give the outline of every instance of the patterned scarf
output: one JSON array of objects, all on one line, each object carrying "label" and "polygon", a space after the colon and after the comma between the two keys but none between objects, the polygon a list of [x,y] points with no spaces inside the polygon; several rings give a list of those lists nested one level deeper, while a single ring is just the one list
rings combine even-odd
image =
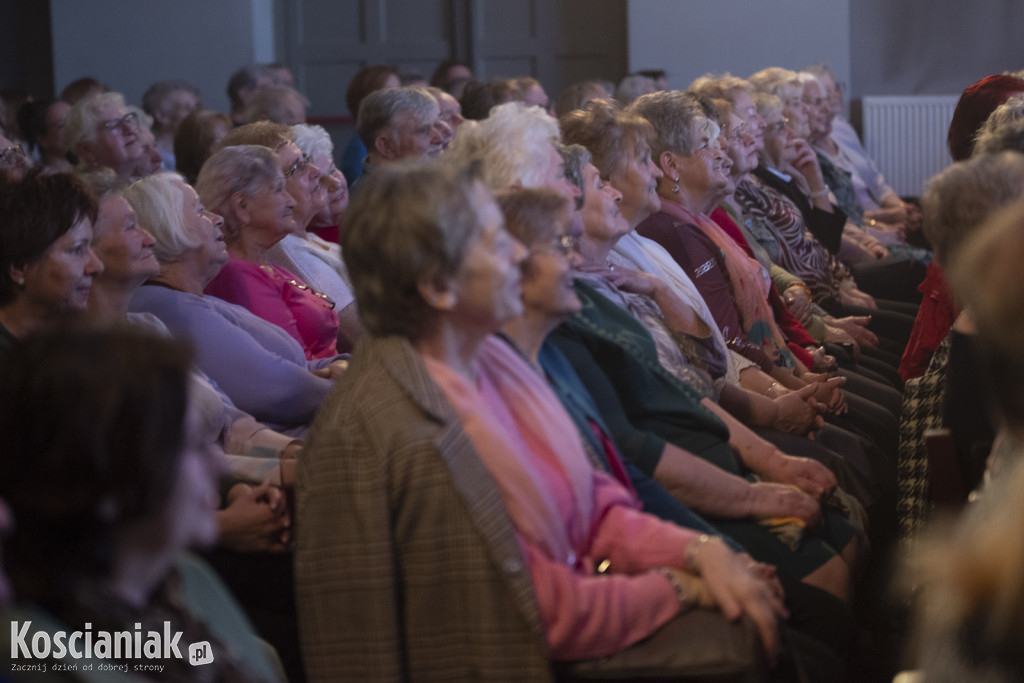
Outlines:
[{"label": "patterned scarf", "polygon": [[662,198],[662,211],[683,222],[695,225],[722,250],[733,294],[733,298],[748,340],[761,348],[768,357],[785,367],[793,367],[794,360],[786,345],[785,338],[775,322],[767,297],[772,284],[767,270],[751,257],[719,226],[707,216],[690,212],[685,207]]}]

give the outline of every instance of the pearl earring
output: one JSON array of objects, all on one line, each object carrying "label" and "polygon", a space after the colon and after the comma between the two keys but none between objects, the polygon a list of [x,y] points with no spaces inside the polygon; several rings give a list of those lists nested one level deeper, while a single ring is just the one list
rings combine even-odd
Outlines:
[{"label": "pearl earring", "polygon": [[673,188],[673,193],[678,193],[680,190],[679,181],[679,177],[677,176],[673,178],[674,185]]}]

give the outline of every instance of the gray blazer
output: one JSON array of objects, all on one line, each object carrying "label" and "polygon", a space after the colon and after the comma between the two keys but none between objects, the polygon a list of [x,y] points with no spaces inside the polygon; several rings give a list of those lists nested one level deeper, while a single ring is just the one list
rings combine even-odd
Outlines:
[{"label": "gray blazer", "polygon": [[300,462],[297,482],[296,579],[302,646],[310,681],[360,681],[405,680],[544,681],[552,678],[543,628],[528,569],[494,480],[470,443],[450,405],[407,340],[396,337],[362,339],[347,371],[319,412]]}]

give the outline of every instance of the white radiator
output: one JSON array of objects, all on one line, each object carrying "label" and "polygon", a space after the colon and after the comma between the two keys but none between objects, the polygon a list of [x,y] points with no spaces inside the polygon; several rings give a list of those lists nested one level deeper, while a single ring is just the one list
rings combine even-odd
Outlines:
[{"label": "white radiator", "polygon": [[865,148],[875,161],[888,182],[900,196],[920,196],[926,180],[949,165],[951,161],[946,144],[947,132],[959,95],[943,96],[863,96],[862,138]]}]

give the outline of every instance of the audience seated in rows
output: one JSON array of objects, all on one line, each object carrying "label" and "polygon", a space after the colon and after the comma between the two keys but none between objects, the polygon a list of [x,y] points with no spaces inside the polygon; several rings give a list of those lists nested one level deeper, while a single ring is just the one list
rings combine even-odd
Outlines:
[{"label": "audience seated in rows", "polygon": [[[869,659],[889,659],[903,635],[880,599],[896,534],[898,427],[911,434],[938,414],[952,428],[967,486],[999,476],[1017,444],[1006,434],[986,461],[985,405],[970,347],[985,349],[993,324],[968,337],[973,310],[933,327],[959,341],[940,378],[903,386],[897,368],[917,316],[936,310],[933,285],[921,282],[929,255],[903,243],[920,215],[890,188],[842,118],[842,90],[827,67],[701,77],[686,91],[660,92],[665,73],[635,73],[647,92],[624,108],[601,81],[584,81],[560,95],[556,122],[543,84],[523,75],[467,84],[464,64],[438,68],[443,87],[408,87],[390,66],[366,67],[353,78],[347,95],[359,134],[343,157],[368,172],[349,195],[327,130],[305,124],[305,101],[282,64],[253,64],[230,78],[231,116],[199,109],[198,95],[182,81],[155,82],[139,111],[115,92],[86,95],[65,117],[66,148],[52,142],[66,104],[25,105],[21,131],[36,144],[38,159],[18,139],[0,138],[0,196],[5,207],[36,214],[0,233],[0,338],[10,354],[77,311],[100,323],[131,323],[194,345],[196,365],[184,368],[204,429],[188,428],[187,439],[228,456],[215,522],[223,541],[206,555],[294,679],[403,677],[630,678],[636,657],[670,657],[645,673],[685,677],[708,663],[760,679],[858,680]],[[1015,168],[1024,134],[1018,99],[967,133],[961,122],[1021,91],[1006,75],[969,87],[953,125],[987,157],[937,176],[925,197],[924,231],[944,264],[971,250],[957,246],[992,209],[1020,196]],[[973,265],[956,285],[975,308],[996,281]],[[62,149],[69,149],[86,187],[63,172]],[[157,172],[171,139],[179,175]],[[14,577],[20,605],[35,602],[17,570]],[[287,488],[299,469],[297,509]],[[45,207],[30,203],[38,196],[65,198]],[[292,576],[290,549],[297,538],[297,576]],[[72,89],[106,89],[93,78]]]}]

